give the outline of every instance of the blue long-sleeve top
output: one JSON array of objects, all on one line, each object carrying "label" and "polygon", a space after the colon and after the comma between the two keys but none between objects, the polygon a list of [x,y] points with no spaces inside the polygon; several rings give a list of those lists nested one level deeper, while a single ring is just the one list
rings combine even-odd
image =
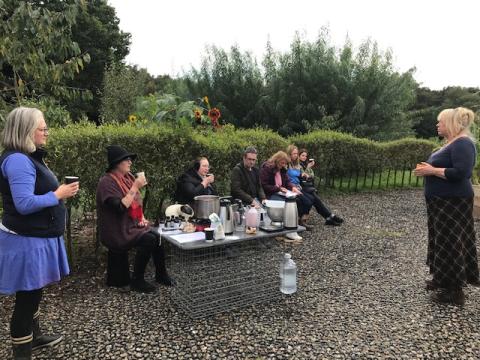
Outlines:
[{"label": "blue long-sleeve top", "polygon": [[42,195],[35,195],[34,192],[36,177],[36,170],[32,161],[25,155],[21,153],[14,153],[6,158],[2,164],[1,169],[3,176],[8,180],[15,207],[18,212],[23,215],[27,215],[39,211],[44,208],[58,205],[59,201],[52,191]]},{"label": "blue long-sleeve top", "polygon": [[472,173],[476,158],[476,149],[472,140],[466,137],[461,137],[439,150],[431,154],[427,162],[433,166],[439,168],[445,168],[445,175],[446,179],[434,176],[425,176],[425,195],[427,198],[436,197],[451,198],[455,197],[466,198],[473,196],[473,190],[471,182]]},{"label": "blue long-sleeve top", "polygon": [[287,171],[287,174],[290,182],[295,186],[299,186],[300,185],[300,181],[301,171],[302,170],[290,167],[289,167]]}]

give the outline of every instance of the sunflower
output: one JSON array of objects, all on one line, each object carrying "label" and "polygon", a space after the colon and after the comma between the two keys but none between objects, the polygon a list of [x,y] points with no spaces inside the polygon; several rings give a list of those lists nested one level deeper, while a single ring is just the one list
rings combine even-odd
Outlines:
[{"label": "sunflower", "polygon": [[211,108],[208,113],[208,117],[210,118],[211,122],[214,127],[218,127],[219,125],[218,120],[221,116],[221,114],[218,108]]},{"label": "sunflower", "polygon": [[194,117],[197,122],[201,122],[202,115],[202,111],[201,109],[198,109],[194,110]]},{"label": "sunflower", "polygon": [[130,115],[128,116],[128,120],[131,124],[132,123],[136,122],[137,118],[135,115]]}]

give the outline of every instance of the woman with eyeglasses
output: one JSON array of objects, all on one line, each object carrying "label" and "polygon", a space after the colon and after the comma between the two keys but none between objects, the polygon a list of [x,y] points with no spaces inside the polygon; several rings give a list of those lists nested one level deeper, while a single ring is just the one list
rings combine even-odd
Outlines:
[{"label": "woman with eyeglasses", "polygon": [[[148,182],[142,172],[136,178],[131,172],[132,162],[136,159],[137,155],[129,152],[122,147],[117,145],[107,146],[108,167],[105,174],[98,183],[96,196],[97,202],[97,212],[100,240],[108,249],[107,278],[107,285],[120,288],[126,290],[129,286],[134,291],[145,293],[150,293],[156,290],[155,286],[145,280],[144,276],[147,264],[152,256],[155,267],[155,281],[160,284],[171,287],[175,282],[169,277],[165,264],[165,257],[159,234],[151,228],[150,223],[145,218],[143,213],[142,198],[140,191]],[[133,276],[130,280],[128,260],[128,250],[136,247]]]},{"label": "woman with eyeglasses", "polygon": [[63,239],[66,215],[64,200],[76,195],[79,189],[79,182],[59,185],[56,177],[46,165],[44,159],[46,152],[43,148],[46,144],[48,137],[48,129],[42,112],[36,108],[19,107],[10,112],[6,119],[1,141],[4,150],[0,158],[0,189],[3,205],[2,221],[0,225],[0,294],[15,295],[15,303],[10,325],[14,359],[30,359],[32,351],[43,347],[56,345],[63,339],[63,335],[43,335],[40,329],[40,311],[39,306],[42,298],[43,288],[69,274],[69,267]]}]

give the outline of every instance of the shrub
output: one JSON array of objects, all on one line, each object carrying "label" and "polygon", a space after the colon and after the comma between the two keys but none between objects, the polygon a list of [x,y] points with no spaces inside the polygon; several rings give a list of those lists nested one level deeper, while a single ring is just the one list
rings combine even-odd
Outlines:
[{"label": "shrub", "polygon": [[306,148],[322,167],[330,166],[340,172],[344,172],[376,166],[380,163],[395,167],[424,160],[435,145],[430,141],[409,139],[386,143],[380,143],[330,131],[318,131],[286,139],[269,130],[258,129],[236,130],[230,126],[225,126],[219,132],[205,133],[198,133],[190,127],[154,126],[139,128],[129,124],[120,125],[115,124],[98,127],[90,124],[76,124],[61,128],[53,129],[50,136],[48,161],[50,166],[61,179],[66,175],[76,175],[80,177],[83,197],[70,200],[73,206],[81,206],[88,211],[94,210],[96,185],[107,167],[106,146],[110,144],[118,144],[139,155],[134,165],[134,171],[145,171],[149,182],[147,194],[147,216],[157,216],[162,200],[170,198],[174,191],[176,178],[191,165],[192,160],[201,155],[208,157],[217,180],[216,184],[221,194],[229,194],[229,179],[231,170],[241,159],[244,148],[250,145],[256,146],[259,152],[259,163],[265,160],[276,151],[285,149],[289,142]]}]

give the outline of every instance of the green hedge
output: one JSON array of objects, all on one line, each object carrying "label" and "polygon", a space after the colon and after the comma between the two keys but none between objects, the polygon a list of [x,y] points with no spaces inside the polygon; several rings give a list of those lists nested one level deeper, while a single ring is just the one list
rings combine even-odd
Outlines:
[{"label": "green hedge", "polygon": [[300,147],[306,147],[317,161],[319,168],[332,167],[341,172],[371,168],[382,164],[393,168],[402,166],[407,162],[413,164],[426,159],[436,144],[423,140],[406,139],[387,143],[379,143],[335,132],[319,131],[286,139],[271,131],[260,129],[236,130],[227,126],[220,132],[202,134],[188,127],[173,128],[156,126],[141,128],[130,125],[107,125],[99,127],[89,124],[72,125],[59,129],[52,129],[48,145],[49,153],[48,164],[61,179],[66,175],[78,175],[81,179],[82,196],[73,200],[72,204],[78,207],[80,200],[85,210],[90,211],[95,208],[95,191],[98,180],[104,173],[107,163],[105,147],[110,144],[118,144],[139,155],[133,171],[145,171],[149,182],[148,191],[147,214],[151,216],[159,213],[160,200],[170,198],[174,190],[175,180],[184,170],[190,166],[193,159],[201,155],[208,157],[220,192],[226,195],[229,191],[229,177],[231,169],[241,158],[243,149],[249,145],[255,145],[259,151],[259,162],[263,161],[276,151],[285,149],[290,142]]},{"label": "green hedge", "polygon": [[414,139],[409,138],[405,139],[381,143],[366,139],[359,138],[346,134],[330,131],[316,131],[303,135],[294,136],[288,139],[300,148],[306,148],[309,152],[309,157],[315,158],[318,165],[317,169],[327,169],[338,174],[346,174],[354,172],[359,169],[362,170],[375,170],[388,168],[393,169],[402,169],[406,166],[409,167],[414,166],[417,162],[426,160],[437,144],[431,141]]}]

